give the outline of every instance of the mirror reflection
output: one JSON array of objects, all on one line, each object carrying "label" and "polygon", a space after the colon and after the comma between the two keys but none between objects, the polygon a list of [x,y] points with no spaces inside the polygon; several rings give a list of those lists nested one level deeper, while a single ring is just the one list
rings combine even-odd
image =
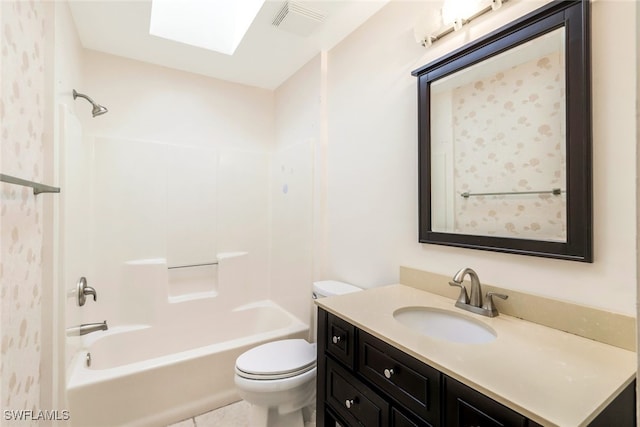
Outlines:
[{"label": "mirror reflection", "polygon": [[563,27],[430,83],[431,192],[432,231],[441,232],[563,242],[567,241],[565,51],[565,31]]}]

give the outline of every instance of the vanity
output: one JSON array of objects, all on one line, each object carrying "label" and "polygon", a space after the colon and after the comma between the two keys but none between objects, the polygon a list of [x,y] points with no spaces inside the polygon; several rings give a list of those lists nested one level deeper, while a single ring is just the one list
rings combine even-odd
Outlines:
[{"label": "vanity", "polygon": [[[635,388],[636,356],[634,352],[502,314],[492,319],[456,308],[455,300],[408,286],[398,284],[371,289],[362,292],[316,300],[318,307],[318,347],[317,422],[318,426],[444,426],[635,426]],[[479,324],[495,336],[475,342],[466,342],[453,336],[435,337],[402,320],[399,314],[408,311],[426,310],[462,318],[464,323]]]}]

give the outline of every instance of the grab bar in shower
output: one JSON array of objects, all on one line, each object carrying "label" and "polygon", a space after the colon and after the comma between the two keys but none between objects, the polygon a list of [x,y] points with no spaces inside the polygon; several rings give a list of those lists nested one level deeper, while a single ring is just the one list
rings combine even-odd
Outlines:
[{"label": "grab bar in shower", "polygon": [[8,175],[0,174],[0,182],[2,182],[24,186],[32,188],[35,196],[42,193],[60,193],[60,188],[54,187],[31,181],[26,180]]},{"label": "grab bar in shower", "polygon": [[213,261],[215,262],[196,264],[186,265],[176,266],[166,267],[169,269],[174,269],[187,268],[194,267],[207,266],[218,265],[218,261]]}]

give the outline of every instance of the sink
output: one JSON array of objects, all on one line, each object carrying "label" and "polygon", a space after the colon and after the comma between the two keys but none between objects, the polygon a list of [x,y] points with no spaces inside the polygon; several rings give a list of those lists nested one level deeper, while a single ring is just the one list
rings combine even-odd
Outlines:
[{"label": "sink", "polygon": [[492,328],[481,322],[467,316],[450,311],[431,307],[405,307],[394,311],[393,315],[395,319],[404,325],[419,333],[430,337],[458,343],[474,344],[490,342],[497,338],[497,333]]}]

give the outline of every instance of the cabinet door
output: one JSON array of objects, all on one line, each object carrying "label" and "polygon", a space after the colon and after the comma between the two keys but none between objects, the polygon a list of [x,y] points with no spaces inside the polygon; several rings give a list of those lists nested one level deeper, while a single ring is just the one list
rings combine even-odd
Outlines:
[{"label": "cabinet door", "polygon": [[354,365],[355,337],[355,327],[342,319],[328,312],[327,321],[326,350],[338,360],[343,363],[348,367],[353,369]]},{"label": "cabinet door", "polygon": [[449,427],[496,427],[517,426],[526,427],[528,422],[527,418],[498,403],[491,399],[451,378],[444,376],[445,392],[445,425]]},{"label": "cabinet door", "polygon": [[332,360],[327,359],[326,401],[335,412],[351,426],[380,427],[389,425],[389,406],[387,402],[364,384],[354,378],[352,374],[345,370]]},{"label": "cabinet door", "polygon": [[391,411],[391,427],[432,427],[432,425],[423,420],[420,420],[416,418],[410,418],[405,414],[394,407]]}]

